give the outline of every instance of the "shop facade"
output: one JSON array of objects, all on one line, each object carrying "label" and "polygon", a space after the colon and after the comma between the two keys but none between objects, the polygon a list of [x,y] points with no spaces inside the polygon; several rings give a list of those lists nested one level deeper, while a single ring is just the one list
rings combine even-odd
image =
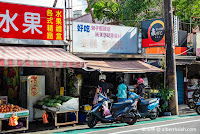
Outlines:
[{"label": "shop facade", "polygon": [[199,78],[200,80],[199,71],[200,71],[199,68],[200,64],[197,62],[199,61],[192,63],[194,64],[186,65],[184,71],[186,71],[182,74],[188,74],[186,75],[185,75],[183,79],[185,80],[183,80],[184,96],[184,103],[187,104],[188,104],[189,100],[192,99],[193,92],[196,90],[198,90],[200,85],[199,84]]},{"label": "shop facade", "polygon": [[[68,44],[64,43],[64,34],[63,9],[50,8],[8,3],[1,2],[0,6],[1,13],[13,19],[10,19],[4,21],[12,24],[8,25],[3,24],[0,28],[0,72],[1,76],[0,81],[1,87],[0,91],[1,103],[1,110],[3,109],[3,112],[0,111],[0,115],[7,115],[5,119],[3,116],[0,117],[0,131],[4,131],[11,132],[10,128],[3,126],[3,129],[1,124],[8,124],[6,122],[12,114],[13,112],[20,117],[17,112],[23,112],[23,109],[27,110],[26,121],[28,126],[28,121],[33,121],[35,116],[34,106],[38,101],[46,96],[53,96],[52,99],[58,99],[59,95],[64,96],[67,94],[67,86],[69,85],[70,77],[67,78],[67,73],[72,71],[76,68],[84,68],[86,64],[84,60],[73,55],[65,50]],[[11,105],[18,108],[17,110],[3,108],[10,106]],[[44,113],[44,109],[37,115],[41,118]],[[68,99],[62,97],[63,101],[59,100],[61,104]],[[24,128],[19,130],[27,130],[28,127]],[[55,123],[55,125],[62,125],[64,124]],[[57,110],[54,112],[57,117]],[[77,110],[75,115],[78,116]],[[63,112],[59,110],[59,114]],[[53,101],[51,106],[53,108]],[[59,102],[54,102],[54,104]]]},{"label": "shop facade", "polygon": [[[119,77],[123,77],[127,86],[131,89],[133,89],[133,85],[137,84],[136,79],[141,77],[146,79],[145,83],[148,83],[147,76],[149,76],[149,82],[151,84],[151,72],[155,77],[155,74],[159,73],[163,76],[164,70],[150,65],[144,62],[139,58],[133,58],[132,55],[138,55],[139,46],[138,45],[138,29],[134,27],[117,26],[109,25],[95,24],[79,22],[73,22],[73,29],[77,29],[73,31],[73,53],[79,57],[84,58],[87,62],[87,69],[83,72],[76,72],[78,73],[82,73],[83,79],[81,95],[80,100],[80,105],[85,112],[85,105],[93,105],[92,103],[94,98],[95,92],[99,82],[99,75],[106,75],[106,82],[108,83],[109,91],[109,95],[113,94],[117,94],[117,88],[118,84],[117,79]],[[85,31],[80,29],[81,26],[89,28]],[[147,85],[148,88],[151,89],[149,84]],[[162,78],[161,81],[162,82],[165,80]],[[150,97],[149,95],[146,96]]]},{"label": "shop facade", "polygon": [[[100,75],[104,74],[106,77],[106,81],[108,84],[110,95],[113,94],[117,94],[118,90],[117,89],[118,84],[117,79],[118,77],[122,77],[124,80],[124,82],[127,86],[129,91],[134,91],[134,85],[137,84],[137,80],[138,78],[142,78],[144,79],[144,83],[146,87],[146,98],[156,97],[152,95],[150,95],[150,90],[156,87],[154,82],[158,81],[161,83],[165,82],[163,81],[165,80],[160,78],[162,77],[158,77],[159,79],[160,80],[156,79],[156,74],[161,74],[159,75],[163,77],[164,73],[163,74],[164,70],[161,69],[148,64],[138,60],[111,60],[107,59],[105,60],[96,59],[92,60],[87,60],[87,68],[89,68],[93,70],[95,70],[93,78],[90,74],[89,77],[95,82],[90,82],[87,84],[93,84],[93,89],[92,93],[94,94],[95,90],[94,86],[95,87],[98,85],[99,81],[99,75]],[[156,80],[153,80],[152,75],[154,75],[155,79]]]},{"label": "shop facade", "polygon": [[[39,110],[35,111],[34,106],[38,100],[42,98],[47,95],[58,95],[56,96],[63,95],[67,95],[66,87],[68,83],[65,81],[70,81],[70,78],[66,78],[66,72],[75,68],[85,68],[85,61],[67,52],[63,48],[37,47],[26,47],[22,46],[18,47],[10,46],[0,46],[4,50],[0,49],[0,51],[4,53],[1,55],[2,63],[0,68],[1,72],[1,97],[6,97],[6,101],[1,101],[2,105],[9,104],[16,105],[29,110],[29,121],[33,121],[37,118],[42,118],[42,114],[44,113],[44,110]],[[12,111],[7,111],[2,113],[8,113]],[[62,94],[60,89],[63,88]],[[23,51],[19,51],[21,48]],[[38,50],[36,51],[30,51],[32,50]],[[18,57],[18,59],[15,58]]]}]

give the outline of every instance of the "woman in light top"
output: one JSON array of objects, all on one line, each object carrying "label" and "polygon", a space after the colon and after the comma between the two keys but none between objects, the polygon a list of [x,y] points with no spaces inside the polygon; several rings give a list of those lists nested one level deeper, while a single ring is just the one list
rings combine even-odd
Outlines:
[{"label": "woman in light top", "polygon": [[127,87],[124,83],[124,81],[122,77],[119,77],[118,80],[119,84],[118,87],[118,92],[116,96],[118,97],[118,101],[121,102],[126,100],[127,98]]}]

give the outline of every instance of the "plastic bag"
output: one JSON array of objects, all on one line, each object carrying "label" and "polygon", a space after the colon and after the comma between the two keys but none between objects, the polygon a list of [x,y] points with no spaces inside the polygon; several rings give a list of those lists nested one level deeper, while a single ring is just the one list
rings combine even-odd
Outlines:
[{"label": "plastic bag", "polygon": [[94,105],[98,103],[98,94],[95,94],[93,102],[93,106]]},{"label": "plastic bag", "polygon": [[106,116],[107,116],[111,115],[110,110],[104,105],[103,104],[104,114]]},{"label": "plastic bag", "polygon": [[65,111],[74,110],[78,110],[79,108],[79,98],[73,98],[69,100],[68,101],[63,103],[60,107],[60,110],[58,111]]},{"label": "plastic bag", "polygon": [[9,126],[17,126],[18,125],[18,121],[19,117],[15,116],[15,114],[14,114],[10,117],[9,122]]},{"label": "plastic bag", "polygon": [[107,109],[108,107],[108,101],[104,101],[103,103],[104,107],[105,105]]},{"label": "plastic bag", "polygon": [[45,123],[49,123],[48,120],[48,115],[45,111],[43,115],[42,113],[43,121],[44,125]]}]

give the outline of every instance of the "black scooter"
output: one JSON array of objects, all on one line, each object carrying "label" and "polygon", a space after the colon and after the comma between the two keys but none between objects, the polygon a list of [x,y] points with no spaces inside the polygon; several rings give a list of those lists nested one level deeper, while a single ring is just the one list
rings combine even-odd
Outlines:
[{"label": "black scooter", "polygon": [[188,101],[188,106],[190,109],[194,109],[196,106],[196,105],[200,100],[200,90],[198,89],[197,89],[193,92],[192,97],[193,98]]},{"label": "black scooter", "polygon": [[110,123],[117,122],[126,123],[130,125],[132,125],[136,123],[137,119],[137,114],[136,116],[137,111],[136,107],[137,105],[137,101],[131,100],[127,100],[123,102],[119,102],[112,104],[111,109],[111,115],[109,116],[107,116],[103,113],[105,113],[104,105],[103,107],[105,101],[108,101],[108,98],[107,98],[100,93],[99,92],[99,97],[102,98],[100,102],[99,100],[99,103],[93,106],[92,110],[87,114],[89,114],[89,118],[87,122],[88,126],[91,128],[92,128],[96,125],[98,121],[101,121],[103,123]]}]

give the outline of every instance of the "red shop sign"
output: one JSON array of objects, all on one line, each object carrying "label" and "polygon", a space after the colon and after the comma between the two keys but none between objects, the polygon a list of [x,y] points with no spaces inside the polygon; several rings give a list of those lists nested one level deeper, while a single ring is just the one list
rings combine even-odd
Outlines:
[{"label": "red shop sign", "polygon": [[51,40],[63,40],[64,36],[63,27],[63,9],[50,8],[46,7],[41,7],[24,5],[7,3],[0,2],[0,37],[3,38],[11,38],[26,39],[30,39]]}]

